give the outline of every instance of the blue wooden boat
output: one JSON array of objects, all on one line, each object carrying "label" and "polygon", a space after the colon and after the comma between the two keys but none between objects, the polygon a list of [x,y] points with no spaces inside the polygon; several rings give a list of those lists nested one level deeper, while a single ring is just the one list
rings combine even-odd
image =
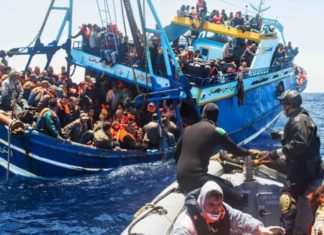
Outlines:
[{"label": "blue wooden boat", "polygon": [[[244,99],[244,104],[239,105],[237,96],[238,90],[238,81],[235,79],[243,74],[220,75],[218,79],[193,76],[182,72],[171,47],[170,43],[188,31],[192,22],[189,18],[181,17],[175,17],[169,26],[163,28],[151,0],[146,0],[157,24],[157,29],[149,29],[143,26],[144,32],[158,34],[163,47],[163,54],[171,56],[172,64],[171,66],[167,56],[164,57],[166,66],[167,76],[162,77],[153,73],[152,64],[150,60],[149,50],[145,50],[148,64],[148,70],[144,71],[125,64],[118,63],[112,67],[100,63],[101,58],[96,54],[85,51],[80,42],[71,43],[71,21],[73,1],[69,0],[69,6],[65,8],[66,14],[62,26],[69,23],[69,34],[66,43],[58,45],[62,30],[58,34],[57,39],[48,45],[40,44],[40,40],[36,40],[35,46],[28,48],[24,51],[12,50],[10,54],[30,54],[29,64],[35,54],[46,54],[49,60],[46,67],[57,50],[64,49],[68,52],[68,62],[99,74],[104,73],[113,79],[120,80],[139,87],[145,88],[148,92],[135,98],[134,104],[140,103],[144,100],[157,103],[163,100],[172,100],[176,108],[178,124],[181,124],[181,115],[186,115],[193,119],[199,120],[201,107],[212,101],[220,107],[219,125],[226,130],[234,141],[240,144],[244,144],[250,141],[272,124],[280,116],[281,108],[277,97],[284,91],[288,89],[297,89],[301,92],[306,86],[306,80],[299,88],[296,81],[298,73],[293,71],[294,65],[293,58],[286,59],[285,61],[275,65],[271,63],[272,56],[280,40],[279,35],[284,28],[276,21],[268,19],[264,21],[266,26],[272,26],[277,29],[277,33],[259,32],[247,32],[231,27],[209,23],[203,24],[200,35],[192,46],[201,52],[205,60],[214,59],[220,56],[224,48],[225,42],[211,40],[210,34],[221,35],[234,39],[246,39],[258,42],[258,51],[251,64],[250,70],[245,74],[243,81],[245,94]],[[0,123],[0,168],[2,173],[9,173],[28,177],[51,178],[80,175],[110,170],[123,165],[160,160],[172,154],[174,147],[162,147],[158,150],[138,151],[107,151],[76,144],[59,141],[28,128],[23,133],[8,135],[8,127]],[[56,0],[52,0],[48,12],[61,8],[53,6]],[[130,0],[123,0],[126,10],[130,8]],[[132,12],[126,11],[128,17],[132,17]],[[182,109],[178,108],[182,102]]]}]

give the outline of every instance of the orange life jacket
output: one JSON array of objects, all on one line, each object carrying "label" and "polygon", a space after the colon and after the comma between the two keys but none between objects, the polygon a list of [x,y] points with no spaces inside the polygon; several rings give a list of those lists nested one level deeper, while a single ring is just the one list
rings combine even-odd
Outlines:
[{"label": "orange life jacket", "polygon": [[123,142],[124,138],[127,136],[131,137],[135,142],[136,140],[136,139],[133,135],[128,132],[123,128],[119,130],[117,139],[118,139],[119,142]]}]

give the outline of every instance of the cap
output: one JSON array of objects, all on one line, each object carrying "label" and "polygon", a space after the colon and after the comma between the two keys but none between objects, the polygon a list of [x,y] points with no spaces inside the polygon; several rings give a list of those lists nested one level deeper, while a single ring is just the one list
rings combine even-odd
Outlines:
[{"label": "cap", "polygon": [[188,46],[187,50],[191,52],[194,52],[194,50],[193,46]]},{"label": "cap", "polygon": [[81,113],[80,115],[80,119],[83,120],[89,120],[89,117],[87,113]]},{"label": "cap", "polygon": [[90,80],[92,83],[96,83],[96,78],[92,77],[91,76]]},{"label": "cap", "polygon": [[51,91],[58,91],[58,87],[54,85],[50,85],[52,86],[49,86],[48,90]]},{"label": "cap", "polygon": [[147,107],[147,111],[153,113],[156,111],[156,107],[154,103],[152,102],[150,102]]}]

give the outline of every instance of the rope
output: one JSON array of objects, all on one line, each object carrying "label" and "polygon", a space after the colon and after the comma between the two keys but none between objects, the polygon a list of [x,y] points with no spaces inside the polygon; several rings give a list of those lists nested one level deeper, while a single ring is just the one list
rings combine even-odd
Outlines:
[{"label": "rope", "polygon": [[127,30],[125,20],[125,15],[124,11],[123,0],[120,0],[121,6],[122,16],[123,24],[124,28],[125,36],[127,36]]},{"label": "rope", "polygon": [[144,43],[144,52],[143,56],[144,62],[144,66],[145,74],[146,84],[148,87],[148,78],[147,74],[148,68],[147,59],[146,55],[147,55],[148,46],[146,32],[146,23],[145,18],[146,20],[145,7],[145,0],[143,0],[143,8],[142,8],[140,0],[137,0],[138,4],[138,8],[140,16],[141,24],[143,33]]},{"label": "rope", "polygon": [[[136,212],[134,216],[135,220],[132,222],[127,231],[128,235],[136,235],[136,233],[132,233],[131,231],[136,224],[142,220],[153,211],[155,211],[159,213],[160,215],[164,215],[167,214],[167,210],[165,209],[161,206],[156,206],[156,204],[170,194],[178,190],[178,188],[177,187],[173,187],[170,189],[162,195],[155,199],[153,202],[145,204],[145,206],[141,208],[138,212]],[[145,213],[143,212],[146,211]]]},{"label": "rope", "polygon": [[114,16],[115,23],[117,24],[117,16],[116,11],[115,0],[113,0],[113,4]]}]

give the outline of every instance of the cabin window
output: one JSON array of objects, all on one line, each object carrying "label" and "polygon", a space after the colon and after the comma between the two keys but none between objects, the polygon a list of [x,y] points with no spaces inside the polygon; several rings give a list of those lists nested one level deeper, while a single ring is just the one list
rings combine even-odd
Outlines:
[{"label": "cabin window", "polygon": [[209,50],[206,48],[201,48],[201,53],[200,51],[201,56],[208,58]]}]

